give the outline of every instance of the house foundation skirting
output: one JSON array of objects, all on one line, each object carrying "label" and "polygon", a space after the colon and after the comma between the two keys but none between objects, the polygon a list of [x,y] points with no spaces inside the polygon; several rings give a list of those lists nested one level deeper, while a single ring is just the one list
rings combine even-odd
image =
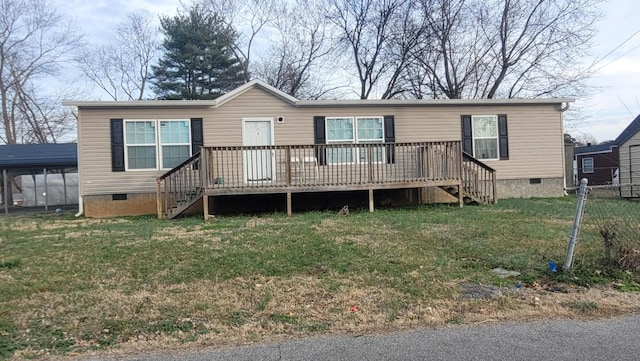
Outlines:
[{"label": "house foundation skirting", "polygon": [[156,193],[141,193],[139,194],[120,194],[98,195],[84,195],[83,198],[85,216],[98,218],[101,217],[127,216],[152,214],[156,213]]},{"label": "house foundation skirting", "polygon": [[557,178],[534,178],[502,180],[497,180],[497,189],[498,199],[511,198],[522,198],[545,197],[562,197],[564,194],[564,180],[561,176]]}]

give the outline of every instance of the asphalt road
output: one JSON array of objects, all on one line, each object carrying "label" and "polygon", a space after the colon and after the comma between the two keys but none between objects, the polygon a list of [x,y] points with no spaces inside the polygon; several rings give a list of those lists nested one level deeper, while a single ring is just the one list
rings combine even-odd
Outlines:
[{"label": "asphalt road", "polygon": [[334,361],[351,360],[536,360],[544,361],[567,360],[640,360],[640,315],[609,320],[584,322],[567,320],[542,322],[461,327],[453,327],[436,330],[425,330],[379,335],[345,336],[316,338],[272,344],[251,346],[239,348],[183,354],[148,355],[123,358],[94,358],[86,360],[167,361],[212,361],[223,360],[227,361],[254,360],[262,361],[309,360],[330,360]]}]

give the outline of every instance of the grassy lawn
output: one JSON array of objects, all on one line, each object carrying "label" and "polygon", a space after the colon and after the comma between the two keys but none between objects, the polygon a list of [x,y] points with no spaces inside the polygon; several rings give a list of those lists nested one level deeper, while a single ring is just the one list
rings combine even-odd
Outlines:
[{"label": "grassy lawn", "polygon": [[[71,213],[0,217],[0,358],[32,358],[44,355],[64,355],[107,350],[111,352],[210,345],[225,345],[330,333],[380,331],[413,327],[436,327],[449,324],[528,319],[546,317],[601,316],[640,310],[637,292],[623,293],[607,289],[595,294],[596,287],[576,287],[601,283],[612,283],[636,290],[637,276],[609,270],[597,263],[604,251],[598,233],[585,231],[577,248],[575,273],[556,275],[549,273],[547,262],[552,259],[561,267],[575,210],[575,197],[558,199],[502,200],[497,205],[461,208],[444,206],[353,212],[347,217],[328,212],[223,217],[205,224],[199,217],[160,221],[152,217],[105,219],[74,219]],[[460,299],[461,285],[491,285],[500,295],[489,298]],[[496,267],[519,271],[523,275],[514,279],[501,279],[489,272]]]}]

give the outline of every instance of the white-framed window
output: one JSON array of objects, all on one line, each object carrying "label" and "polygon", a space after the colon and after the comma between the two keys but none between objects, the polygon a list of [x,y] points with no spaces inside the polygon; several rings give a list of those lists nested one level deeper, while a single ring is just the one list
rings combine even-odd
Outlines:
[{"label": "white-framed window", "polygon": [[125,166],[126,170],[147,170],[170,169],[178,165],[191,156],[191,136],[190,121],[186,119],[172,119],[168,120],[152,119],[136,120],[124,120]]},{"label": "white-framed window", "polygon": [[587,158],[582,158],[582,172],[585,173],[594,173],[594,159],[591,157]]},{"label": "white-framed window", "polygon": [[491,160],[495,160],[499,159],[499,140],[498,117],[497,115],[475,115],[471,117],[472,121],[473,147],[474,157],[478,159]]},{"label": "white-framed window", "polygon": [[[359,144],[384,143],[384,121],[382,116],[368,116],[366,117],[327,117],[326,122],[327,144]],[[339,164],[360,163],[367,162],[369,157],[368,150],[373,148],[367,147],[363,147],[355,148],[348,145],[343,148],[332,148],[327,150],[327,164]],[[382,146],[380,147],[375,147],[372,155],[374,162],[382,162],[384,159],[384,150]]]},{"label": "white-framed window", "polygon": [[[353,144],[355,141],[354,117],[327,117],[326,120],[327,144]],[[353,149],[349,147],[343,148],[331,148],[327,150],[327,164],[337,164],[354,163],[354,158]]]}]

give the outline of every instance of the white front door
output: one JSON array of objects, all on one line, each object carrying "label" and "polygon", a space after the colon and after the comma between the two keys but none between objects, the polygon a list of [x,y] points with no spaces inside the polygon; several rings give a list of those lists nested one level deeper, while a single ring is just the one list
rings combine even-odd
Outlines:
[{"label": "white front door", "polygon": [[[268,149],[249,149],[243,151],[244,171],[245,182],[254,182],[275,181],[275,176],[273,169],[273,151]],[[273,118],[245,118],[243,121],[243,146],[264,146],[273,145]]]}]

